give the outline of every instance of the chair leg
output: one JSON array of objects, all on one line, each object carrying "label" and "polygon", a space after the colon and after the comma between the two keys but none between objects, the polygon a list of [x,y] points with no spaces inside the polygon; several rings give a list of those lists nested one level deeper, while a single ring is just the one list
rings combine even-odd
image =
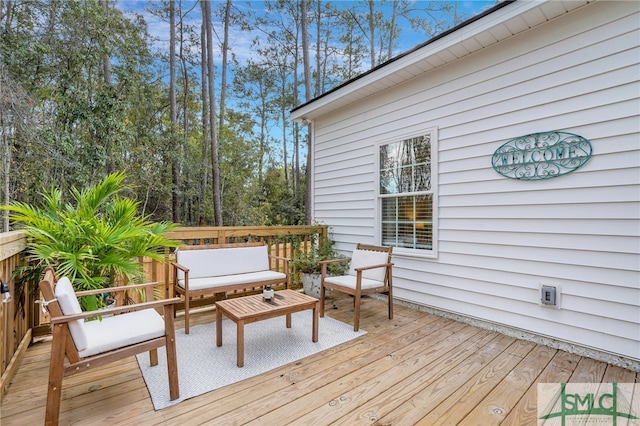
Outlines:
[{"label": "chair leg", "polygon": [[158,353],[157,349],[152,349],[149,353],[150,362],[150,366],[154,366],[158,365]]},{"label": "chair leg", "polygon": [[168,375],[170,395],[170,401],[179,398],[179,385],[178,376],[177,357],[174,322],[171,318],[174,310],[175,310],[173,305],[166,305],[164,308],[165,326],[166,350]]},{"label": "chair leg", "polygon": [[65,342],[66,336],[65,330],[63,324],[58,324],[53,327],[53,338],[49,374],[45,420],[45,425],[58,425],[61,399],[61,390],[64,371]]},{"label": "chair leg", "polygon": [[359,329],[360,306],[361,301],[361,297],[360,293],[357,292],[354,296],[354,331],[358,331]]},{"label": "chair leg", "polygon": [[388,287],[388,291],[387,293],[389,308],[388,307],[389,313],[389,319],[393,319],[393,279],[391,269],[389,269],[388,274],[388,281],[387,283]]},{"label": "chair leg", "polygon": [[185,334],[189,334],[189,304],[190,298],[188,293],[185,293],[185,304],[184,308],[185,318]]},{"label": "chair leg", "polygon": [[[177,318],[177,310],[175,309],[174,308],[172,316],[174,320]],[[177,297],[180,297],[180,295],[179,293]]]},{"label": "chair leg", "polygon": [[320,287],[320,300],[319,315],[320,317],[324,317],[324,313],[325,295],[325,288],[323,284],[321,282]]}]

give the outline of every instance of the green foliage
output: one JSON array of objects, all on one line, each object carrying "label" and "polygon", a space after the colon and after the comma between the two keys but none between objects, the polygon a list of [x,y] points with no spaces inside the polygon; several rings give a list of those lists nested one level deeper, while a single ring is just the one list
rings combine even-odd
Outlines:
[{"label": "green foliage", "polygon": [[[74,187],[70,191],[72,202],[65,202],[62,191],[54,188],[43,194],[42,206],[32,206],[18,201],[0,208],[9,211],[10,220],[21,223],[30,239],[27,249],[28,258],[40,272],[47,266],[54,266],[58,274],[68,276],[77,290],[85,290],[105,288],[114,285],[118,279],[126,278],[130,282],[140,282],[143,274],[138,258],[144,256],[161,262],[165,260],[160,248],[178,246],[177,242],[167,239],[165,234],[175,228],[174,224],[163,222],[158,223],[150,222],[147,217],[138,214],[139,202],[123,197],[118,194],[128,188],[124,183],[125,176],[121,173],[113,173],[96,185],[79,190]],[[101,301],[94,298],[86,298],[81,302],[86,310],[96,309]]]},{"label": "green foliage", "polygon": [[[321,261],[339,258],[343,257],[333,249],[334,241],[329,238],[314,233],[315,238],[311,243],[310,247],[305,248],[300,246],[296,248],[296,254],[292,259],[291,264],[295,271],[310,274],[321,274]],[[343,273],[345,268],[345,262],[328,263],[328,275],[338,275]]]},{"label": "green foliage", "polygon": [[[135,185],[136,200],[142,200],[141,211],[155,220],[175,219],[187,226],[214,224],[211,146],[202,81],[200,27],[188,23],[200,21],[198,7],[177,1],[177,86],[177,123],[171,124],[169,95],[167,43],[160,44],[148,33],[146,18],[168,22],[167,2],[144,2],[145,14],[137,14],[140,5],[127,2],[88,0],[0,1],[0,62],[29,98],[28,108],[22,114],[9,114],[30,131],[18,130],[0,119],[0,134],[5,136],[8,169],[0,176],[0,199],[33,204],[39,199],[35,188],[54,186],[63,190],[91,185],[115,170],[124,170]],[[229,39],[233,80],[214,88],[214,107],[220,107],[224,98],[225,111],[217,129],[219,192],[224,225],[265,225],[305,223],[305,161],[308,138],[306,126],[291,125],[288,111],[352,78],[392,55],[400,32],[422,27],[426,37],[444,29],[452,19],[459,20],[458,2],[400,0],[392,2],[307,2],[308,33],[315,60],[310,65],[310,75],[302,82],[301,17],[300,1],[252,1],[240,9],[233,5],[229,19],[233,32],[251,37],[251,55],[244,57],[246,36]],[[216,12],[222,18],[231,3],[220,2]],[[311,91],[302,90],[307,82],[311,83]]]}]

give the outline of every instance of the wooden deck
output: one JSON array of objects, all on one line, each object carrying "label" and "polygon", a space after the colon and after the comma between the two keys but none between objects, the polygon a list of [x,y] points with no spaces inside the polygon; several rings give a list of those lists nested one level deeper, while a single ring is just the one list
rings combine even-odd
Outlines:
[{"label": "wooden deck", "polygon": [[[361,327],[367,331],[366,335],[330,350],[245,381],[200,396],[159,411],[154,410],[135,358],[88,373],[64,379],[60,424],[101,425],[186,425],[209,424],[220,425],[243,424],[270,425],[299,424],[385,425],[442,424],[494,425],[536,425],[536,382],[636,382],[639,378],[635,372],[439,317],[396,305],[394,320],[387,320],[385,302],[367,298],[363,303]],[[2,403],[0,411],[0,422],[3,426],[43,424],[50,342],[42,342],[30,347]],[[335,302],[337,310],[327,306],[327,315],[351,323],[351,299],[341,298]],[[194,324],[213,321],[216,313],[208,311],[193,316]]]}]

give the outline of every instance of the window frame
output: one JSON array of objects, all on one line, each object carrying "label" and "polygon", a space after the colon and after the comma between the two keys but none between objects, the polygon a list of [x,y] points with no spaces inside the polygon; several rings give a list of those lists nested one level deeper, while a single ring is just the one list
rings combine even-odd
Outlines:
[{"label": "window frame", "polygon": [[[411,196],[431,194],[432,198],[432,249],[420,249],[394,246],[394,255],[415,257],[434,258],[438,258],[438,200],[439,196],[438,191],[438,130],[436,126],[416,131],[407,132],[379,142],[375,145],[376,153],[376,185],[377,211],[376,226],[379,228],[377,233],[380,244],[383,244],[383,225],[382,221],[383,211],[382,206],[384,198],[395,198]],[[380,159],[381,147],[387,145],[426,135],[430,135],[431,175],[430,190],[426,191],[410,192],[387,194],[381,193],[381,168]]]}]

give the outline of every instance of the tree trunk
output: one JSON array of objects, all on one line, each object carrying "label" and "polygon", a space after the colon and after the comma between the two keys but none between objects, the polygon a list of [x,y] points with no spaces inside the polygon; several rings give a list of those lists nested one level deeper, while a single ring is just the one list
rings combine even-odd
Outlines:
[{"label": "tree trunk", "polygon": [[[307,23],[307,0],[301,0],[301,17],[302,39],[303,61],[305,85],[305,102],[308,102],[311,98],[311,78],[309,54]],[[305,224],[311,224],[312,219],[311,212],[311,181],[310,176],[312,172],[310,168],[311,164],[311,152],[312,148],[311,141],[311,125],[308,123],[307,130],[307,163],[306,178],[305,205]]]},{"label": "tree trunk", "polygon": [[[113,173],[114,169],[113,162],[113,157],[111,143],[111,135],[103,135],[104,139],[105,146],[106,160],[106,173],[109,174]],[[109,55],[106,52],[103,57],[103,80],[104,84],[108,87],[112,85],[111,64]],[[109,12],[109,6],[107,0],[100,0],[99,2],[103,9],[106,17],[108,18]]]},{"label": "tree trunk", "polygon": [[228,53],[229,35],[229,30],[230,12],[232,5],[232,0],[227,0],[225,9],[224,28],[224,35],[222,51],[222,61],[221,84],[220,97],[219,128],[221,130],[225,119],[225,106],[226,98],[227,76]]},{"label": "tree trunk", "polygon": [[209,119],[211,143],[211,150],[212,172],[213,180],[212,185],[214,208],[215,226],[222,226],[222,210],[220,188],[220,178],[218,154],[218,148],[216,128],[215,100],[214,81],[213,46],[213,27],[211,18],[211,7],[209,1],[202,1],[203,13],[203,18],[206,23],[207,53],[208,84],[209,106]]},{"label": "tree trunk", "polygon": [[201,89],[202,111],[201,117],[202,123],[202,143],[201,147],[202,159],[201,169],[202,173],[200,184],[200,198],[198,206],[197,221],[198,226],[203,226],[203,207],[205,200],[206,190],[208,183],[207,159],[208,129],[208,116],[206,112],[208,111],[207,71],[206,38],[206,23],[202,20],[201,29]]},{"label": "tree trunk", "polygon": [[389,38],[387,54],[387,60],[391,59],[393,54],[393,45],[395,36],[396,20],[398,4],[398,0],[393,0],[392,9],[392,14],[390,27],[389,32]]},{"label": "tree trunk", "polygon": [[[0,138],[0,152],[2,160],[3,182],[3,204],[8,205],[11,201],[9,193],[10,187],[9,181],[10,177],[10,159],[11,161],[8,133],[5,129],[8,125],[4,120],[4,113],[0,113]],[[0,232],[9,232],[9,219],[7,210],[2,212],[3,220],[3,225]],[[2,76],[0,76],[0,94],[2,94],[5,89],[3,86]]]},{"label": "tree trunk", "polygon": [[374,25],[375,21],[374,16],[374,0],[368,0],[369,8],[368,23],[369,21],[369,34],[370,48],[370,52],[371,70],[376,66],[375,53],[375,29]]},{"label": "tree trunk", "polygon": [[[170,86],[169,90],[170,104],[170,144],[176,144],[175,131],[175,127],[177,124],[176,99],[175,53],[175,44],[176,40],[175,25],[175,5],[174,0],[170,0],[169,4],[170,18],[170,50],[169,54],[170,74]],[[178,156],[174,155],[171,162],[172,178],[172,209],[174,222],[180,222],[179,199],[178,193],[179,191],[179,179]]]}]

